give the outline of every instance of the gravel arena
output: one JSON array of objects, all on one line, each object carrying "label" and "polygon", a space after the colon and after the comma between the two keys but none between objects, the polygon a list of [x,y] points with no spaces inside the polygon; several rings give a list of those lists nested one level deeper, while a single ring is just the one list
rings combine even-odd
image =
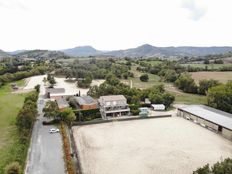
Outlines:
[{"label": "gravel arena", "polygon": [[162,118],[128,121],[99,124],[73,127],[74,137],[81,166],[82,173],[85,174],[190,174],[199,167],[201,167],[207,163],[212,164],[232,155],[232,142],[213,132],[194,123],[178,117],[170,117],[168,118]]}]

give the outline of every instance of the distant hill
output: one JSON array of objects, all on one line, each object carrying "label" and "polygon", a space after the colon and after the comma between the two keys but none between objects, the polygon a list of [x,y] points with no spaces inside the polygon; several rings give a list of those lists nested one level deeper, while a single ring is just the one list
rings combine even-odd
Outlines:
[{"label": "distant hill", "polygon": [[103,53],[106,55],[118,57],[154,57],[175,56],[182,55],[182,53],[178,51],[178,50],[173,47],[161,48],[163,47],[155,47],[151,45],[147,44],[140,46],[136,48],[126,49],[127,50],[110,51],[106,53]]},{"label": "distant hill", "polygon": [[15,55],[15,57],[20,58],[31,58],[40,59],[38,58],[45,59],[53,59],[62,58],[69,57],[66,54],[60,51],[56,51],[42,50],[31,50],[29,51],[24,51],[19,53]]},{"label": "distant hill", "polygon": [[90,46],[84,46],[72,48],[71,49],[61,50],[65,53],[70,56],[105,56],[124,57],[169,57],[174,56],[172,57],[185,56],[203,56],[211,54],[220,54],[232,51],[232,47],[190,47],[186,46],[180,47],[157,47],[147,44],[137,47],[123,50],[107,51],[100,51]]},{"label": "distant hill", "polygon": [[88,56],[93,56],[98,55],[104,53],[101,51],[99,51],[94,48],[90,46],[81,46],[77,47],[68,49],[62,50],[61,51],[70,56],[85,56],[83,57]]},{"label": "distant hill", "polygon": [[185,47],[157,47],[150,45],[146,44],[135,48],[123,50],[113,51],[111,51],[103,54],[119,57],[165,57],[176,56],[174,57],[181,56],[203,56],[211,54],[220,54],[232,51],[232,47]]},{"label": "distant hill", "polygon": [[145,44],[138,47],[129,49],[110,51],[101,51],[94,48],[90,46],[81,46],[73,48],[60,50],[56,51],[44,50],[33,50],[27,51],[23,50],[19,50],[8,53],[4,52],[5,51],[0,50],[0,58],[3,57],[10,57],[11,55],[15,57],[22,58],[44,58],[48,59],[55,58],[63,58],[71,56],[72,57],[80,57],[97,56],[101,56],[124,57],[169,57],[167,58],[174,57],[180,57],[189,56],[189,57],[210,55],[219,54],[223,54],[228,52],[232,52],[232,47],[192,47],[188,46],[176,47],[158,47],[147,44]]},{"label": "distant hill", "polygon": [[7,53],[11,55],[16,55],[23,52],[28,51],[26,50],[15,50],[17,51],[7,52]]},{"label": "distant hill", "polygon": [[10,55],[2,50],[0,50],[0,59],[5,58],[12,57]]}]

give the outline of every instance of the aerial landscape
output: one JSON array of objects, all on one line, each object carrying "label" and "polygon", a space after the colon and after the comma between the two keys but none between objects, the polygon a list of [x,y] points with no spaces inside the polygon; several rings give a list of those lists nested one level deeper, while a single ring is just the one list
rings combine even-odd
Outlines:
[{"label": "aerial landscape", "polygon": [[232,1],[226,0],[134,0],[96,0],[58,0],[0,0],[0,18],[1,22],[0,39],[0,174],[232,174],[232,26],[230,22]]}]

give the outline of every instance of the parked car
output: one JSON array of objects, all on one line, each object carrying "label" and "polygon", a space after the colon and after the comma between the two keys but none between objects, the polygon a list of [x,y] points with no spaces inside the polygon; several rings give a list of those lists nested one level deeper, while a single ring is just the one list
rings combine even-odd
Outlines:
[{"label": "parked car", "polygon": [[48,131],[51,133],[58,133],[59,131],[59,129],[52,128]]}]

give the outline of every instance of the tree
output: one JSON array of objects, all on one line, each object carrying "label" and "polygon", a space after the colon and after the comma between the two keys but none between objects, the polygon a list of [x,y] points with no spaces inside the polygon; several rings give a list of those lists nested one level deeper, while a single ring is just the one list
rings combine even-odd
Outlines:
[{"label": "tree", "polygon": [[60,113],[60,116],[63,121],[65,121],[70,127],[72,124],[72,123],[76,118],[75,114],[71,108],[68,108],[66,109]]},{"label": "tree", "polygon": [[209,88],[216,86],[220,84],[219,81],[211,79],[212,80],[202,80],[199,82],[198,93],[203,95],[207,95],[206,94]]},{"label": "tree", "polygon": [[29,135],[33,125],[36,117],[37,115],[37,102],[36,104],[38,97],[38,93],[34,92],[25,98],[24,104],[22,108],[19,112],[16,119],[16,125],[18,129],[21,136],[20,138],[23,140],[28,138],[28,134]]},{"label": "tree", "polygon": [[143,82],[148,82],[149,78],[148,74],[143,74],[140,76],[140,80]]},{"label": "tree", "polygon": [[86,75],[85,73],[85,78],[81,80],[78,81],[78,86],[83,88],[87,88],[91,86],[90,85],[92,82],[93,77],[91,73],[87,73]]},{"label": "tree", "polygon": [[223,60],[219,59],[218,60],[214,60],[214,64],[223,64],[224,63]]},{"label": "tree", "polygon": [[178,76],[175,70],[166,70],[164,76],[165,81],[170,82],[175,82],[177,80]]},{"label": "tree", "polygon": [[5,174],[20,174],[21,172],[21,167],[19,163],[17,162],[13,162],[9,164],[5,167]]},{"label": "tree", "polygon": [[232,82],[228,82],[227,84],[223,84],[213,87],[209,89],[207,95],[207,99],[208,105],[217,109],[223,110],[223,111],[227,112],[232,113]]},{"label": "tree", "polygon": [[107,75],[106,78],[106,82],[109,83],[109,84],[114,86],[119,84],[120,83],[119,79],[113,74],[111,73]]},{"label": "tree", "polygon": [[47,75],[47,80],[50,84],[53,88],[54,83],[55,85],[56,83],[54,76],[53,76],[50,74]]},{"label": "tree", "polygon": [[207,59],[205,59],[204,62],[204,64],[210,64],[210,61]]},{"label": "tree", "polygon": [[183,74],[181,74],[175,82],[175,84],[177,87],[185,92],[190,93],[197,93],[198,91],[197,85],[195,83],[193,78],[192,80],[192,78],[189,74],[185,73]]},{"label": "tree", "polygon": [[36,92],[39,93],[40,91],[40,85],[36,85],[35,88]]},{"label": "tree", "polygon": [[220,162],[218,162],[211,167],[209,167],[209,164],[206,165],[202,167],[197,169],[197,170],[192,173],[195,174],[231,174],[232,172],[232,159],[228,158]]},{"label": "tree", "polygon": [[198,168],[195,172],[194,170],[193,174],[210,174],[211,173],[210,170],[209,164],[205,165],[204,167],[200,168]]},{"label": "tree", "polygon": [[59,115],[58,107],[56,102],[54,101],[48,101],[46,104],[46,105],[43,110],[44,114],[44,117],[56,119]]}]

